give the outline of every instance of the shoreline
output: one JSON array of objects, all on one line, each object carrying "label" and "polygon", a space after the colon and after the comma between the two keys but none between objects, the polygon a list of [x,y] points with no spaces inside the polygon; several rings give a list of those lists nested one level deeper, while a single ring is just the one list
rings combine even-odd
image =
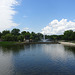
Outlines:
[{"label": "shoreline", "polygon": [[0,45],[16,45],[29,44],[61,44],[58,42],[12,42],[6,41],[2,41],[1,43],[0,41]]},{"label": "shoreline", "polygon": [[5,42],[0,42],[0,45],[16,45],[29,44],[60,44],[68,46],[74,46],[75,48],[75,43],[69,42],[64,42],[60,41],[56,42],[9,42],[3,41]]},{"label": "shoreline", "polygon": [[75,43],[67,42],[58,42],[61,44],[68,46],[74,46],[75,48]]},{"label": "shoreline", "polygon": [[29,43],[25,42],[22,42],[20,43],[21,42],[15,44],[61,44],[58,42],[27,42]]}]

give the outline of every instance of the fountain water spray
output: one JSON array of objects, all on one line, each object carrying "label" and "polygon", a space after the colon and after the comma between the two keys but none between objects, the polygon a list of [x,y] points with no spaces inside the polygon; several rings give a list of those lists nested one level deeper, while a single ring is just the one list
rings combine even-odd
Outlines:
[{"label": "fountain water spray", "polygon": [[46,39],[46,36],[44,32],[43,37],[41,40],[41,42],[48,42],[48,39]]},{"label": "fountain water spray", "polygon": [[46,42],[45,35],[44,33],[43,38],[43,42]]}]

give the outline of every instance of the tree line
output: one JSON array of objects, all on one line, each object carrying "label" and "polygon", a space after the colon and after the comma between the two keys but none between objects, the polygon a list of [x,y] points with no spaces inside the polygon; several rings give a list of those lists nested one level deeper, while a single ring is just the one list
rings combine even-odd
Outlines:
[{"label": "tree line", "polygon": [[[5,31],[0,32],[0,39],[2,39],[4,41],[24,41],[24,39],[27,39],[31,41],[41,41],[39,40],[43,39],[43,34],[39,33],[31,32],[31,33],[27,31],[24,31],[20,32],[20,29],[17,29],[15,28],[10,31],[8,30],[3,30]],[[63,35],[46,35],[46,39],[52,40],[56,41],[54,40],[61,40],[70,41],[74,41],[75,39],[75,31],[71,30],[66,30],[68,31],[65,31]]]},{"label": "tree line", "polygon": [[33,32],[29,33],[31,32],[25,31],[20,32],[20,29],[18,29],[14,28],[14,29],[10,31],[9,30],[5,30],[1,32],[3,33],[0,32],[0,38],[4,41],[21,41],[21,42],[25,40],[23,39],[30,40],[31,38],[31,41],[37,41],[41,40],[41,39],[43,35],[41,33],[37,33],[37,34]]},{"label": "tree line", "polygon": [[71,30],[66,30],[63,35],[46,35],[46,38],[53,40],[58,40],[71,41],[75,41],[75,31]]}]

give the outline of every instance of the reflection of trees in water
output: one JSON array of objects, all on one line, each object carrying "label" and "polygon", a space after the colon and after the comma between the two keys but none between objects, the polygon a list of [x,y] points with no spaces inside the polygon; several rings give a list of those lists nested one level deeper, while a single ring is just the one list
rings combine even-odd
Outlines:
[{"label": "reflection of trees in water", "polygon": [[7,45],[5,46],[0,46],[0,50],[1,49],[3,53],[10,53],[10,52],[14,53],[18,53],[23,50],[28,50],[26,49],[30,47],[30,45],[13,45],[9,46]]},{"label": "reflection of trees in water", "polygon": [[70,52],[72,52],[75,56],[75,47],[65,46],[63,47],[65,47],[65,51]]}]

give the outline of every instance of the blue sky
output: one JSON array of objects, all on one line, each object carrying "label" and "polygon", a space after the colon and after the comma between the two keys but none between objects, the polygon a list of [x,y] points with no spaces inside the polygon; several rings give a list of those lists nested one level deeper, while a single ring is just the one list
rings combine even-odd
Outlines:
[{"label": "blue sky", "polygon": [[[43,31],[43,33],[45,32],[47,34],[61,34],[62,33],[62,29],[60,29],[58,28],[60,23],[60,26],[61,24],[60,28],[62,27],[61,23],[62,22],[60,21],[65,22],[67,23],[63,23],[65,27],[66,25],[67,27],[67,28],[64,28],[64,31],[69,28],[68,27],[69,26],[71,24],[72,25],[72,29],[71,26],[70,27],[72,30],[75,30],[74,27],[75,29],[75,27],[74,23],[75,25],[74,19],[75,21],[75,0],[16,0],[18,1],[14,0],[10,0],[12,1],[11,4],[13,7],[9,6],[10,7],[15,9],[13,10],[11,8],[11,10],[17,12],[13,14],[11,14],[12,19],[11,19],[13,23],[17,24],[14,26],[16,27],[12,26],[11,26],[7,28],[3,28],[6,29],[10,29],[10,30],[14,28],[19,28],[21,31],[25,29],[28,31],[41,32]],[[59,32],[58,30],[57,33],[54,32],[56,32],[57,31],[51,29],[53,29],[53,26],[55,26],[56,22],[58,26],[57,29],[60,30],[61,33],[58,33]],[[15,1],[20,3],[19,4],[15,3]],[[67,26],[68,23],[69,23],[69,25]],[[50,33],[51,31],[52,30],[52,33]],[[72,22],[70,23],[70,20]],[[53,24],[51,23],[52,21],[53,23]]]}]

